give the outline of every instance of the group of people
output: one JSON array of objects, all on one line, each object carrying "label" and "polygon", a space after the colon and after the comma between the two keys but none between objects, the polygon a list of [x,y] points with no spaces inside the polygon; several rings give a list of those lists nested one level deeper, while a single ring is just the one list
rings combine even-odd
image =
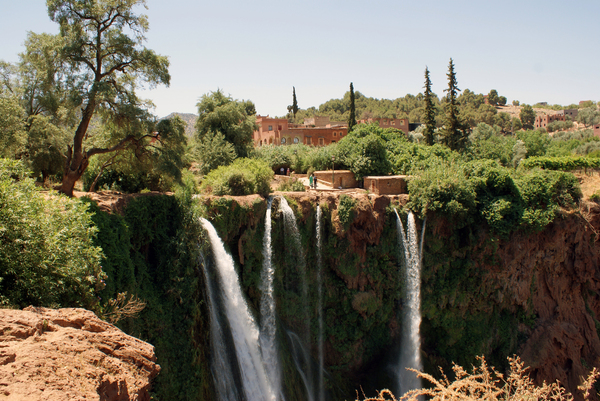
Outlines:
[{"label": "group of people", "polygon": [[317,187],[317,177],[313,174],[315,173],[311,173],[311,174],[309,177],[309,186],[312,188],[316,189]]}]

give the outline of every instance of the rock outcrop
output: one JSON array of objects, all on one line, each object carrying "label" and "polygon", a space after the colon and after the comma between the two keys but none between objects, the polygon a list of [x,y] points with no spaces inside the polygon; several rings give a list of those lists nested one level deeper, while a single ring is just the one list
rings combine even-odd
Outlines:
[{"label": "rock outcrop", "polygon": [[53,309],[29,307],[23,310],[0,309],[0,399],[33,401],[38,400],[84,400],[119,401],[132,400],[143,401],[150,400],[149,390],[151,380],[160,372],[160,367],[156,362],[153,346],[128,335],[112,325],[99,319],[94,313],[83,309]]}]

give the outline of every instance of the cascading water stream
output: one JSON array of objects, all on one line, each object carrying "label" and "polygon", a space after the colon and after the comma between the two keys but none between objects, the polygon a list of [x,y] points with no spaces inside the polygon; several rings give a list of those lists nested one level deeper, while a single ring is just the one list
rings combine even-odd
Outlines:
[{"label": "cascading water stream", "polygon": [[297,363],[297,367],[302,370],[300,374],[307,390],[307,401],[314,401],[314,380],[312,370],[311,358],[308,350],[310,343],[310,318],[309,307],[308,284],[305,257],[297,224],[295,215],[285,198],[281,195],[280,200],[280,209],[283,215],[285,235],[286,251],[292,255],[295,262],[301,289],[301,293],[298,299],[302,302],[301,309],[302,317],[304,321],[304,325],[301,329],[300,338],[307,345],[301,349],[304,354],[301,359],[307,363],[301,364]]},{"label": "cascading water stream", "polygon": [[201,265],[207,289],[211,337],[211,348],[212,352],[211,365],[211,371],[215,385],[218,400],[223,401],[236,401],[240,399],[235,381],[235,375],[232,368],[225,338],[225,334],[217,312],[217,300],[212,287],[209,276],[207,260],[201,254]]},{"label": "cascading water stream", "polygon": [[317,257],[318,277],[318,299],[317,310],[319,331],[318,334],[318,359],[319,367],[318,378],[318,401],[324,401],[325,397],[324,388],[324,359],[323,338],[324,334],[323,323],[323,309],[322,305],[323,295],[323,273],[322,250],[321,216],[321,210],[320,205],[317,205],[316,220]]},{"label": "cascading water stream", "polygon": [[[406,301],[403,316],[403,326],[399,368],[399,377],[400,395],[414,389],[421,388],[421,380],[412,372],[405,370],[411,368],[422,371],[422,366],[420,354],[420,331],[421,315],[420,310],[421,262],[422,244],[424,236],[421,237],[421,247],[419,247],[415,219],[412,212],[408,213],[407,230],[405,234],[401,220],[396,210],[399,244],[404,256],[404,277]],[[423,224],[423,234],[425,227]]]},{"label": "cascading water stream", "polygon": [[268,401],[275,400],[276,396],[269,381],[266,369],[263,362],[259,345],[259,331],[242,293],[232,257],[226,251],[222,242],[213,226],[208,220],[201,218],[201,223],[208,233],[209,238],[218,276],[219,286],[219,294],[223,300],[226,315],[232,335],[242,383],[245,399],[249,401]]},{"label": "cascading water stream", "polygon": [[260,333],[260,345],[264,362],[266,366],[266,370],[275,394],[280,394],[281,390],[281,375],[278,350],[276,340],[276,308],[274,296],[274,269],[272,264],[271,223],[271,214],[272,198],[269,197],[265,219],[265,231],[263,241],[263,268],[261,274],[261,285],[260,289],[262,293],[260,304],[260,314],[261,318]]}]

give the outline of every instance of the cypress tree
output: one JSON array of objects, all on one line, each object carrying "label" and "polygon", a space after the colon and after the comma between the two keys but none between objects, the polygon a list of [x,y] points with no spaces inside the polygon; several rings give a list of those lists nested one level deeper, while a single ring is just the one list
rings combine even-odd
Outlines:
[{"label": "cypress tree", "polygon": [[351,132],[353,128],[357,123],[355,116],[355,100],[353,84],[351,81],[350,86],[350,113],[348,121],[348,133],[350,133]]},{"label": "cypress tree", "polygon": [[460,120],[459,115],[457,98],[457,94],[460,90],[457,86],[457,82],[452,57],[449,63],[449,67],[447,75],[448,79],[448,89],[444,90],[447,92],[446,115],[446,119],[443,134],[443,143],[453,150],[458,150],[465,147],[467,136],[464,127]]},{"label": "cypress tree", "polygon": [[425,75],[425,96],[424,100],[425,104],[425,113],[424,120],[425,126],[424,135],[427,145],[434,145],[435,115],[435,107],[433,103],[431,88],[431,83],[429,71],[426,66]]},{"label": "cypress tree", "polygon": [[292,111],[294,119],[296,118],[296,115],[299,109],[298,105],[295,91],[295,87],[293,87],[293,98]]}]

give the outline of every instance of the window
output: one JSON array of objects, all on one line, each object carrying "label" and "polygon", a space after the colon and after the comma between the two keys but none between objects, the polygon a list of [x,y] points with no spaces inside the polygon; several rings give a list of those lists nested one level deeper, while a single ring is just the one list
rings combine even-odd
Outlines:
[{"label": "window", "polygon": [[311,145],[312,143],[312,139],[309,135],[309,137],[306,137],[306,143],[307,145]]},{"label": "window", "polygon": [[278,130],[281,131],[282,129],[282,125],[278,125]]},{"label": "window", "polygon": [[333,135],[334,137],[337,136],[337,132],[333,132]]},{"label": "window", "polygon": [[269,131],[272,131],[273,130],[273,126],[271,125],[269,125],[268,128]]},{"label": "window", "polygon": [[286,138],[281,138],[281,144],[285,144],[286,142]]},{"label": "window", "polygon": [[299,142],[299,137],[295,137],[293,140],[294,145],[295,144],[298,144]]},{"label": "window", "polygon": [[319,139],[319,145],[324,145],[324,139],[325,138],[321,137]]},{"label": "window", "polygon": [[395,120],[391,120],[390,123],[391,125],[395,125]]}]

